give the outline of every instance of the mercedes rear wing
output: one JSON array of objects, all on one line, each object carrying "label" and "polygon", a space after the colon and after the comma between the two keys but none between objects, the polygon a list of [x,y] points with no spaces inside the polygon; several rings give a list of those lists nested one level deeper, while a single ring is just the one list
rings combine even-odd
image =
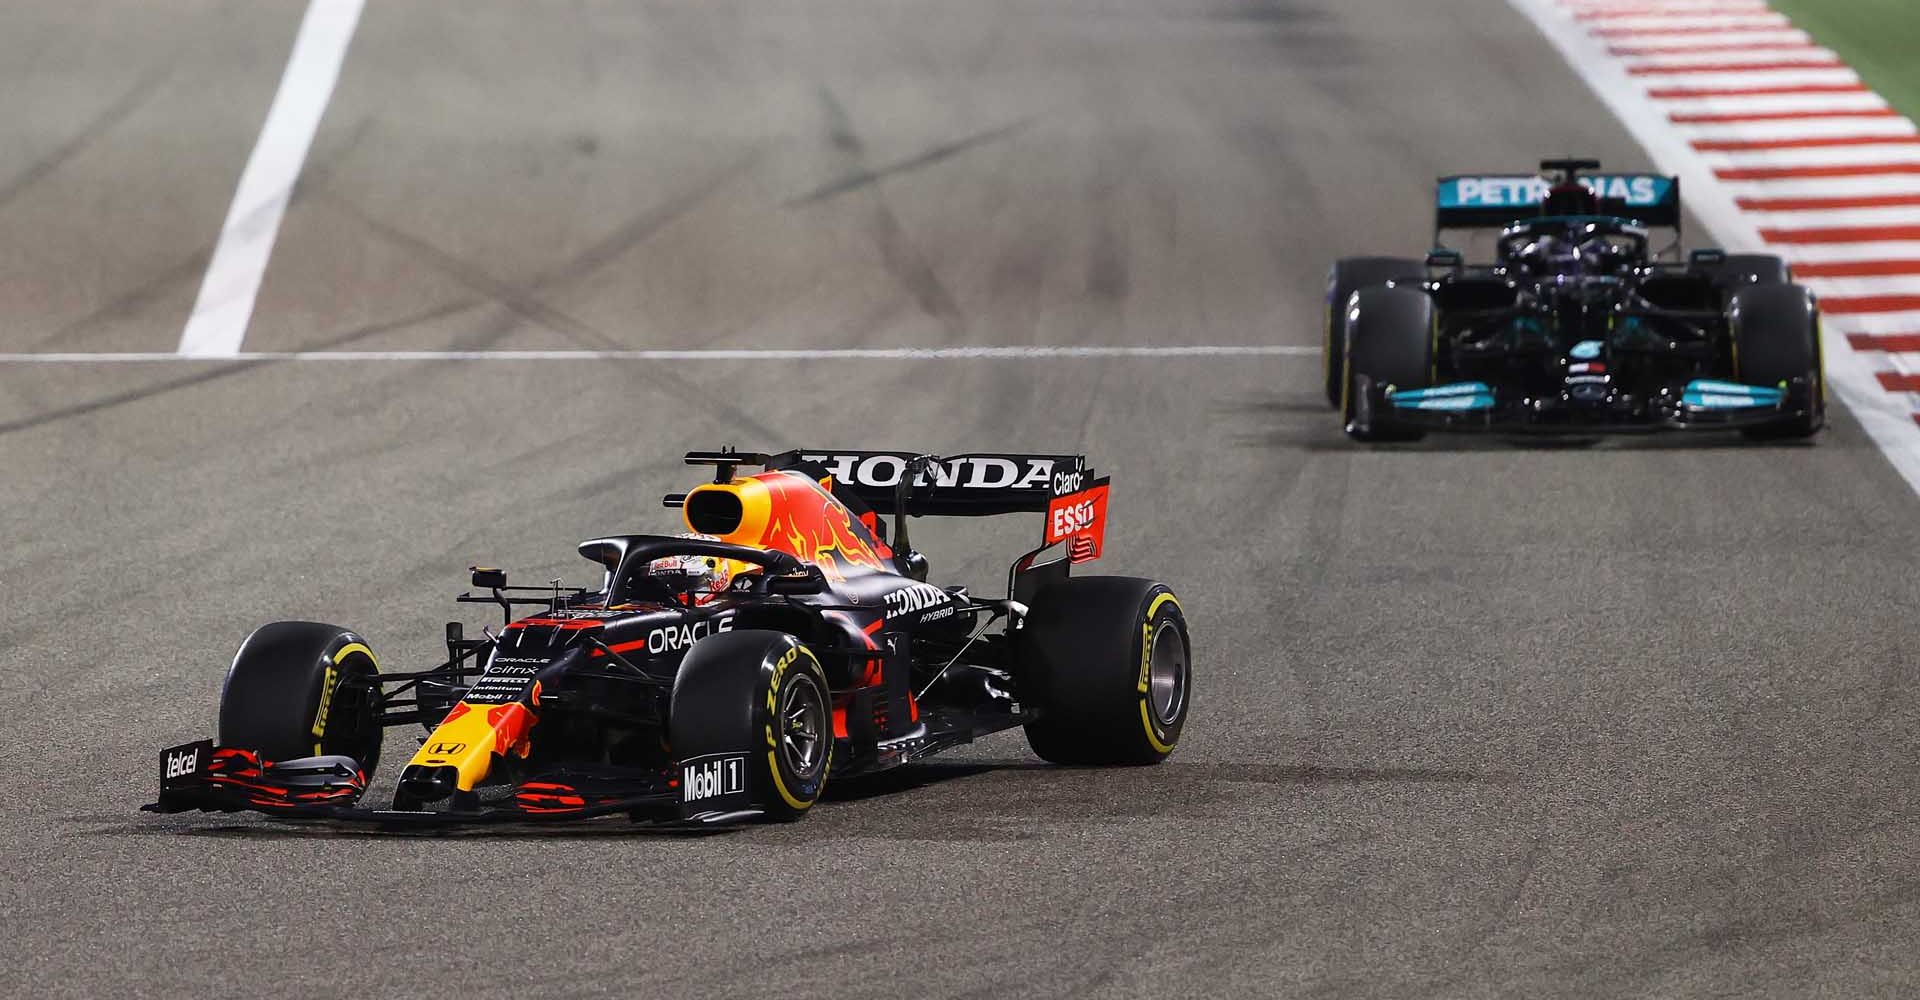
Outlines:
[{"label": "mercedes rear wing", "polygon": [[[1553,184],[1549,179],[1535,174],[1479,174],[1438,177],[1435,198],[1435,244],[1439,245],[1441,232],[1451,229],[1499,228],[1541,215]],[[1678,177],[1645,173],[1599,173],[1574,176],[1573,180],[1598,199],[1598,214],[1630,220],[1646,227],[1680,230],[1683,218]],[[1583,166],[1594,161],[1545,161],[1542,168],[1558,168],[1571,162]]]}]

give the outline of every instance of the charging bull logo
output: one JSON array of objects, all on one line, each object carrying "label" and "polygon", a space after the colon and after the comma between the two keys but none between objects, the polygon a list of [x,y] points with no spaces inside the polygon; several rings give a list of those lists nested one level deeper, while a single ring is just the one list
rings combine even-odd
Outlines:
[{"label": "charging bull logo", "polygon": [[885,565],[875,550],[878,541],[868,542],[864,526],[856,526],[850,512],[840,503],[803,476],[783,474],[784,478],[800,480],[797,485],[782,484],[774,493],[779,498],[767,535],[762,542],[765,546],[786,551],[820,565],[829,575],[843,578],[847,575],[882,570]]},{"label": "charging bull logo", "polygon": [[[538,718],[528,703],[519,701],[492,705],[475,705],[464,702],[455,705],[410,763],[428,766],[454,766],[458,773],[457,788],[469,792],[484,779],[490,770],[494,754],[526,757],[530,750],[530,737]],[[530,700],[537,705],[539,684],[535,681]]]},{"label": "charging bull logo", "polygon": [[890,551],[837,499],[810,477],[793,471],[768,471],[718,487],[708,486],[700,489],[723,489],[733,493],[742,504],[738,527],[720,536],[724,541],[783,551],[819,566],[829,578],[842,579],[848,576],[887,570]]}]

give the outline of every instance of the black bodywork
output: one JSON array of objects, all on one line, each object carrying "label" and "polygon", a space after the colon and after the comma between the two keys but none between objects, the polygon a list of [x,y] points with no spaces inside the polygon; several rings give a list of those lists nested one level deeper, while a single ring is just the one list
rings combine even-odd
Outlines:
[{"label": "black bodywork", "polygon": [[[1637,205],[1595,193],[1577,171],[1599,166],[1593,161],[1547,161],[1562,176],[1531,211],[1446,206],[1444,191],[1460,178],[1443,178],[1435,244],[1446,229],[1499,227],[1494,261],[1468,265],[1461,253],[1441,247],[1428,255],[1425,280],[1392,282],[1394,287],[1419,290],[1433,302],[1430,378],[1414,393],[1359,371],[1347,390],[1356,395],[1347,413],[1371,428],[1562,433],[1754,428],[1804,421],[1821,406],[1818,372],[1749,390],[1740,389],[1732,296],[1754,278],[1739,271],[1720,250],[1701,250],[1676,260],[1680,219],[1678,179],[1662,178],[1658,197]],[[1675,231],[1671,254],[1651,249],[1650,232],[1661,227]]]},{"label": "black bodywork", "polygon": [[[460,621],[446,624],[446,661],[430,669],[349,679],[332,711],[360,705],[380,729],[420,726],[430,735],[398,778],[390,810],[357,806],[368,785],[371,763],[333,755],[274,762],[246,748],[193,743],[163,751],[159,811],[252,809],[283,817],[368,821],[394,826],[577,818],[615,813],[666,824],[709,825],[754,817],[759,812],[734,775],[702,772],[700,761],[667,738],[683,661],[703,638],[748,628],[783,633],[803,642],[823,666],[834,700],[831,771],[836,780],[892,767],[1031,720],[1008,649],[1027,598],[1097,551],[1080,543],[1043,545],[1013,563],[1007,598],[985,598],[924,582],[926,563],[905,538],[907,515],[1041,512],[1094,479],[1081,456],[964,456],[944,464],[950,471],[971,460],[1020,464],[1026,486],[970,489],[963,472],[944,478],[934,457],[879,452],[761,455],[727,452],[689,454],[690,463],[717,466],[716,482],[726,482],[743,463],[819,475],[838,462],[833,494],[877,540],[887,537],[882,514],[896,516],[885,564],[867,573],[834,573],[830,560],[806,560],[772,549],[683,536],[620,535],[583,542],[578,551],[604,571],[598,588],[508,586],[500,570],[474,569],[475,591],[456,600],[501,608],[502,630],[470,637]],[[537,713],[538,735],[517,749],[503,739],[483,786],[456,792],[452,766],[434,766],[432,738],[456,712]],[[657,559],[690,555],[751,565],[720,593],[698,593],[647,571]],[[892,470],[892,480],[862,480],[858,469]],[[682,493],[665,498],[670,508],[686,502]]]}]

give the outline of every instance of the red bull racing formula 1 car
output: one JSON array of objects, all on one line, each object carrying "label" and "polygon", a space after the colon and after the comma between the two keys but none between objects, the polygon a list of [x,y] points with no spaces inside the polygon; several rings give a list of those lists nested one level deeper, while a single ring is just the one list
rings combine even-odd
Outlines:
[{"label": "red bull racing formula 1 car", "polygon": [[[1190,707],[1191,665],[1187,624],[1179,601],[1165,584],[1129,577],[1069,577],[1070,568],[1103,554],[1108,487],[1079,456],[977,454],[944,459],[908,453],[795,451],[770,456],[727,451],[688,454],[688,463],[714,467],[714,480],[664,501],[682,512],[687,535],[613,535],[578,546],[603,574],[598,589],[508,586],[501,570],[476,568],[464,602],[498,604],[507,620],[500,633],[469,639],[459,621],[446,625],[447,661],[423,672],[383,673],[368,642],[347,628],[310,622],[275,622],[253,632],[232,660],[221,695],[217,738],[163,750],[157,812],[253,810],[280,817],[420,824],[623,815],[690,827],[804,816],[833,778],[887,769],[1019,725],[1040,757],[1064,764],[1113,765],[1157,763],[1175,748]],[[1012,563],[1007,596],[989,599],[927,582],[927,560],[910,546],[908,516],[1018,513],[1045,515],[1043,544]],[[421,726],[425,735],[395,780],[389,809],[361,806],[389,727]]]}]

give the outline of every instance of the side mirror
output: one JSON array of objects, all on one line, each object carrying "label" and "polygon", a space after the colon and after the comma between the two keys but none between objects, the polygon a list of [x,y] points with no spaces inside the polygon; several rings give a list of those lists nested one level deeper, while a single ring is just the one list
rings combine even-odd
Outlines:
[{"label": "side mirror", "polygon": [[826,589],[826,579],[816,566],[808,566],[806,574],[797,576],[779,575],[768,575],[764,577],[766,592],[770,594],[799,595],[820,593]]},{"label": "side mirror", "polygon": [[461,650],[464,643],[464,631],[463,624],[458,621],[447,621],[444,626],[444,638],[450,661],[457,662],[461,657]]},{"label": "side mirror", "polygon": [[1443,248],[1435,248],[1428,253],[1425,260],[1426,266],[1433,268],[1445,268],[1457,271],[1464,265],[1464,258],[1460,251]]},{"label": "side mirror", "polygon": [[495,590],[506,587],[506,573],[500,569],[474,566],[470,567],[472,587]]}]

